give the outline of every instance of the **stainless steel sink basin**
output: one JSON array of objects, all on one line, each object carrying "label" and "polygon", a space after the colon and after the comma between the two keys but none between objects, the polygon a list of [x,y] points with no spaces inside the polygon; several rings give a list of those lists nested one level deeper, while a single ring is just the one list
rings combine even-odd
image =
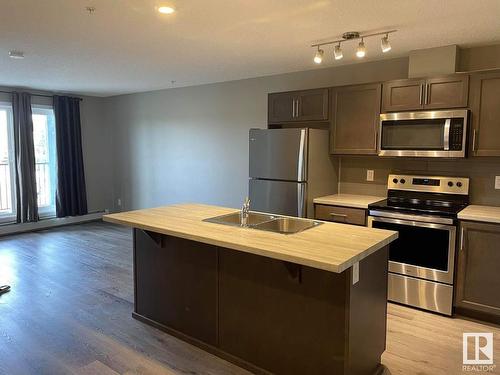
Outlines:
[{"label": "stainless steel sink basin", "polygon": [[323,223],[316,221],[307,219],[303,219],[287,217],[277,217],[279,218],[256,225],[252,228],[285,234],[291,234],[296,233],[318,226]]},{"label": "stainless steel sink basin", "polygon": [[[210,218],[203,220],[203,221],[221,224],[227,225],[238,226],[243,226],[241,220],[241,216],[239,211],[233,213],[219,216]],[[247,226],[250,227],[272,220],[277,217],[272,215],[261,213],[253,212],[249,212],[247,222]]]},{"label": "stainless steel sink basin", "polygon": [[[246,227],[251,228],[285,234],[291,234],[300,232],[322,224],[323,223],[317,221],[306,219],[289,217],[285,217],[255,212],[249,212]],[[204,221],[219,224],[235,226],[244,226],[241,221],[241,216],[239,211],[232,213],[202,220]]]}]

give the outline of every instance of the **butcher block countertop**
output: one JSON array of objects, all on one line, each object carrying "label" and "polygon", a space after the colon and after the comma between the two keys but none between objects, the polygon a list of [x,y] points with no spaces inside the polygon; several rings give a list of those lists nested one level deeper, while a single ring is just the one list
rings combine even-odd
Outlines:
[{"label": "butcher block countertop", "polygon": [[474,205],[470,205],[458,213],[458,218],[461,220],[465,220],[485,222],[494,223],[500,223],[500,207],[490,206]]},{"label": "butcher block countertop", "polygon": [[313,201],[314,203],[319,204],[331,205],[363,209],[367,209],[369,204],[370,204],[386,199],[385,197],[363,195],[343,194],[335,194],[333,195],[326,196],[315,198]]},{"label": "butcher block countertop", "polygon": [[282,234],[247,228],[204,222],[203,219],[230,213],[238,211],[231,208],[198,204],[182,204],[113,214],[102,216],[105,221],[195,241],[303,265],[338,273],[342,272],[391,242],[398,238],[398,232],[328,222],[296,234]]}]

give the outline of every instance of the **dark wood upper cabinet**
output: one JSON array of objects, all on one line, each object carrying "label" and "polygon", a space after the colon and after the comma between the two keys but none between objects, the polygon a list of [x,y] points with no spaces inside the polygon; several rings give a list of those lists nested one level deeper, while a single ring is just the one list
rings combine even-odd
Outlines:
[{"label": "dark wood upper cabinet", "polygon": [[273,124],[291,122],[326,121],[329,119],[329,89],[314,89],[298,91],[268,94],[268,123]]},{"label": "dark wood upper cabinet", "polygon": [[333,88],[331,94],[331,111],[330,152],[333,154],[377,154],[377,135],[380,113],[380,107],[382,84],[367,84]]},{"label": "dark wood upper cabinet", "polygon": [[474,156],[500,156],[500,70],[489,72],[471,74],[471,85],[470,89],[472,116],[472,129],[470,138],[472,154]]},{"label": "dark wood upper cabinet", "polygon": [[468,101],[469,76],[464,74],[453,75],[426,79],[410,79],[391,81],[383,84],[383,89],[382,112],[391,112],[430,109],[437,109],[460,108],[467,107]]},{"label": "dark wood upper cabinet", "polygon": [[500,274],[497,269],[500,262],[500,225],[471,222],[462,222],[460,236],[461,240],[458,252],[458,258],[456,282],[456,291],[455,306],[459,309],[458,313],[474,315],[474,313],[485,314],[493,321],[500,322]]},{"label": "dark wood upper cabinet", "polygon": [[287,122],[294,121],[295,115],[295,97],[294,93],[290,93],[276,93],[268,95],[268,123],[274,123]]},{"label": "dark wood upper cabinet", "polygon": [[424,102],[424,108],[429,109],[433,109],[462,108],[467,107],[468,103],[469,75],[461,74],[444,77],[427,79]]},{"label": "dark wood upper cabinet", "polygon": [[382,112],[392,112],[414,110],[418,110],[423,108],[423,97],[425,84],[425,80],[419,79],[407,79],[403,80],[391,81],[383,84]]}]

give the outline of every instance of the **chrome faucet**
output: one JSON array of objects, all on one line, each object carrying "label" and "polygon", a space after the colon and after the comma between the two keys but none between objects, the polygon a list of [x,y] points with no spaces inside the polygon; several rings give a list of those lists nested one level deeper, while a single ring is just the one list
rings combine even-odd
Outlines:
[{"label": "chrome faucet", "polygon": [[250,201],[248,197],[246,197],[242,207],[241,210],[240,216],[241,226],[247,226],[248,224],[248,220],[250,209]]}]

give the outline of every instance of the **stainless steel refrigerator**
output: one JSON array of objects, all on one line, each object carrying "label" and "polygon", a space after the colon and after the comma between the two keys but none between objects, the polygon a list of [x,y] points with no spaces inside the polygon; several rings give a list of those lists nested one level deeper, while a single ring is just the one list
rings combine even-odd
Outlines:
[{"label": "stainless steel refrigerator", "polygon": [[288,129],[251,129],[249,133],[249,194],[252,210],[301,217],[314,217],[312,200],[316,197],[336,193],[338,178],[338,164],[329,154],[329,134],[327,130],[302,128],[292,128]]}]

